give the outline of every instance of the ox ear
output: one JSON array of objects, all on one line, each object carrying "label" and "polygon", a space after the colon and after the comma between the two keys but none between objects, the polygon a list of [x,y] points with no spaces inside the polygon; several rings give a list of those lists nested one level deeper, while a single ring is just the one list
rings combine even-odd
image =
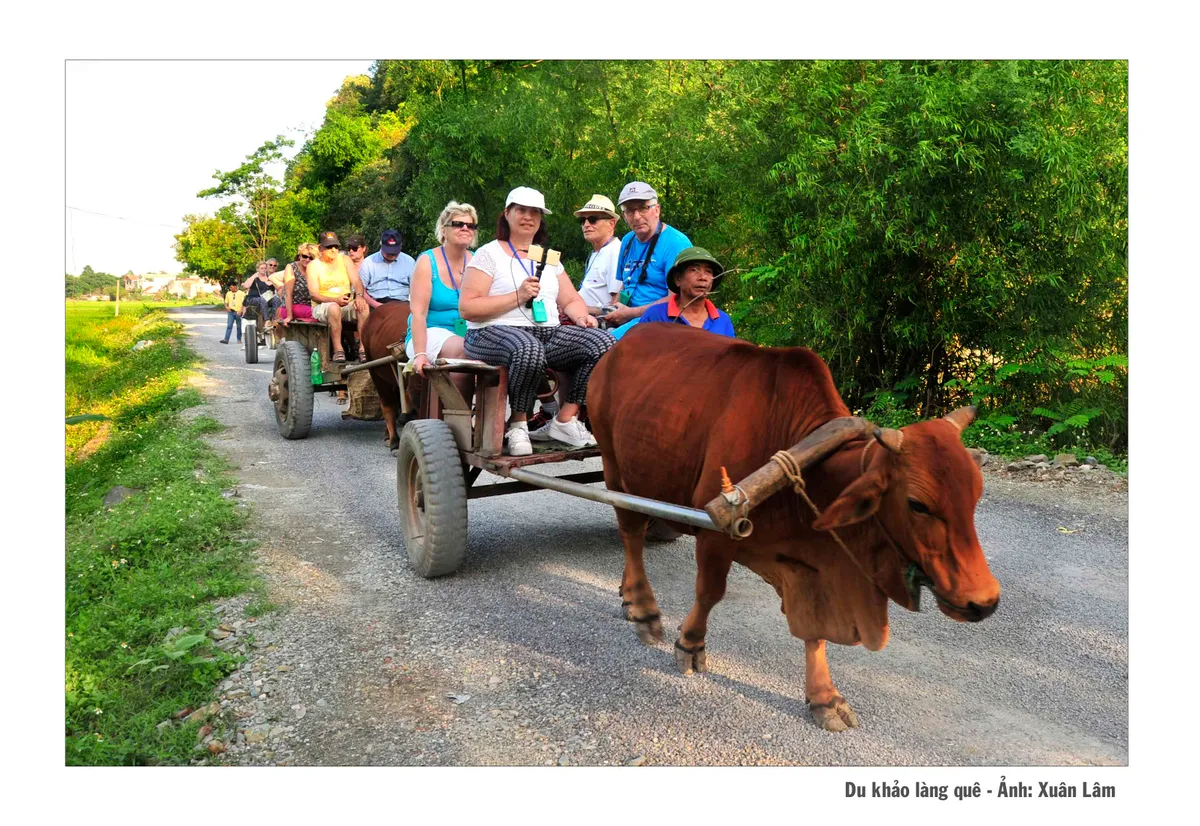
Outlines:
[{"label": "ox ear", "polygon": [[882,459],[883,452],[880,451],[865,473],[844,489],[840,495],[813,524],[814,528],[821,531],[839,528],[859,522],[875,514],[888,487],[888,477]]}]

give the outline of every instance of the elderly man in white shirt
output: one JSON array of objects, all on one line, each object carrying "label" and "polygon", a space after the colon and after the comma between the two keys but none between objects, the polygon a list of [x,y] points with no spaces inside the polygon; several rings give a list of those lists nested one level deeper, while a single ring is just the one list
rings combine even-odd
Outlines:
[{"label": "elderly man in white shirt", "polygon": [[591,315],[598,316],[602,314],[603,308],[614,304],[622,288],[618,267],[620,244],[615,234],[618,215],[611,200],[604,195],[594,194],[585,205],[573,213],[579,221],[584,238],[592,245],[593,250],[586,260],[583,279],[579,291]]}]

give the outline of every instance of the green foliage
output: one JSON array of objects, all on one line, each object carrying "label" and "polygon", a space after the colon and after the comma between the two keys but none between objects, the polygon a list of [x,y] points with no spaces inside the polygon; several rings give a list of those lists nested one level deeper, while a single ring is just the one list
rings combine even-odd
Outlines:
[{"label": "green foliage", "polygon": [[[376,235],[386,226],[401,229],[410,253],[433,244],[432,221],[449,199],[476,205],[486,241],[508,190],[523,183],[542,189],[554,214],[547,221],[552,241],[575,276],[588,250],[570,213],[595,191],[614,196],[629,179],[647,179],[661,194],[664,217],[739,273],[722,279],[719,298],[742,336],[765,345],[806,345],[823,355],[851,406],[882,404],[873,391],[898,387],[909,410],[929,417],[976,398],[1026,431],[1064,425],[1051,439],[1083,438],[1119,450],[1126,446],[1126,365],[1100,365],[1127,353],[1127,64],[1119,61],[382,61],[374,64],[370,77],[349,78],[327,108],[326,120],[290,163],[284,189],[294,239],[321,229]],[[1033,414],[1034,407],[1061,412],[1080,404],[1059,421]]]},{"label": "green foliage", "polygon": [[[214,684],[236,665],[236,658],[212,646],[203,635],[216,623],[206,603],[242,592],[253,583],[246,545],[235,540],[244,518],[236,505],[219,494],[230,482],[223,462],[199,437],[211,429],[211,421],[182,422],[178,413],[199,400],[195,391],[181,389],[192,357],[179,340],[183,329],[156,312],[134,306],[117,318],[94,312],[94,305],[68,305],[67,411],[103,408],[111,421],[69,426],[66,478],[66,748],[68,764],[186,763],[194,754],[195,726],[160,731],[155,726],[181,708],[208,703]],[[102,504],[106,492],[118,483],[138,491],[112,508]],[[139,338],[156,338],[155,346],[131,353],[128,346]],[[91,450],[77,450],[86,434],[74,433],[93,427]]]},{"label": "green foliage", "polygon": [[65,275],[65,298],[75,298],[87,295],[97,295],[114,296],[119,278],[105,273],[96,273],[89,264],[85,266],[80,276]]}]

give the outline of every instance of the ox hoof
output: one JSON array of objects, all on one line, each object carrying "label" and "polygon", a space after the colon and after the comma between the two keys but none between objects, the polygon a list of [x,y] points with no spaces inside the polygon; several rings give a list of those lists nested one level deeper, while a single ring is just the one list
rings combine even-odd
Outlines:
[{"label": "ox hoof", "polygon": [[631,603],[628,601],[623,601],[617,616],[625,620],[631,622],[635,620],[631,614]]},{"label": "ox hoof", "polygon": [[654,645],[663,640],[663,628],[660,616],[656,613],[640,619],[634,619],[637,634],[642,643],[648,645]]},{"label": "ox hoof", "polygon": [[814,720],[820,727],[827,731],[838,732],[851,728],[859,727],[856,715],[848,703],[844,698],[839,695],[827,704],[810,704],[810,710]]},{"label": "ox hoof", "polygon": [[676,640],[674,651],[675,661],[681,674],[686,675],[696,672],[702,673],[707,671],[706,651],[703,644],[690,648],[684,646],[681,641]]}]

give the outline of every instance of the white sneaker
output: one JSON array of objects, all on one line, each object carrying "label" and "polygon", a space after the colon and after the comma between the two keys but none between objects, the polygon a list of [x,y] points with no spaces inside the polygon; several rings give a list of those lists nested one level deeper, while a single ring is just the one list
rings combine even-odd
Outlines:
[{"label": "white sneaker", "polygon": [[529,434],[529,438],[540,441],[558,441],[576,448],[580,448],[597,444],[596,440],[584,425],[576,417],[572,417],[568,422],[560,422],[557,418],[553,418],[546,424]]},{"label": "white sneaker", "polygon": [[508,444],[508,452],[510,456],[525,456],[533,453],[527,422],[517,422],[512,424],[504,436]]}]

